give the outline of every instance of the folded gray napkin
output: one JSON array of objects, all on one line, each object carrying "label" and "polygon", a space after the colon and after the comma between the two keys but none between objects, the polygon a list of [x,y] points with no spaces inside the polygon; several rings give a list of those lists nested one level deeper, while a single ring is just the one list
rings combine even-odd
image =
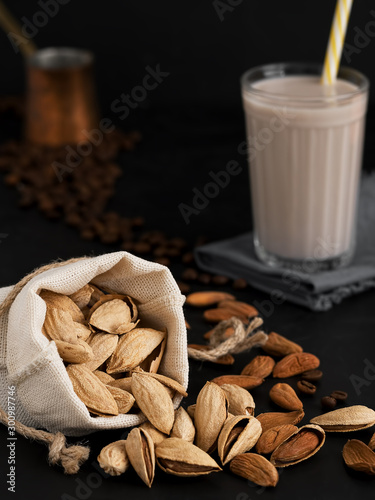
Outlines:
[{"label": "folded gray napkin", "polygon": [[225,275],[233,279],[244,278],[251,286],[270,294],[270,300],[264,301],[264,308],[270,307],[272,303],[276,304],[286,300],[309,308],[316,311],[324,311],[339,303],[347,297],[375,287],[375,175],[367,175],[362,178],[358,211],[356,252],[352,261],[346,268],[310,274],[296,271],[270,268],[258,260],[254,251],[252,233],[243,234],[234,238],[209,244],[196,249],[195,255],[198,266],[202,269],[211,273]]}]

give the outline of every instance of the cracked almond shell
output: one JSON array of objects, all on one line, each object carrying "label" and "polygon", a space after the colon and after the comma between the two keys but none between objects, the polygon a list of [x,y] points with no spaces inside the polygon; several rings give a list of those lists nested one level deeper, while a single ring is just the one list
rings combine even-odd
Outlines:
[{"label": "cracked almond shell", "polygon": [[107,365],[107,370],[108,374],[126,372],[138,367],[163,340],[165,337],[166,333],[149,328],[136,328],[123,336],[122,335],[114,352],[110,358]]},{"label": "cracked almond shell", "polygon": [[253,416],[255,408],[255,403],[253,398],[249,392],[245,389],[237,385],[233,384],[224,384],[220,386],[225,393],[228,401],[228,411],[234,415],[248,415]]},{"label": "cracked almond shell", "polygon": [[210,474],[212,472],[216,472],[221,470],[220,466],[205,452],[193,444],[185,440],[172,437],[164,440],[155,449],[157,464],[164,472],[178,476],[185,477],[191,477]]},{"label": "cracked almond shell", "polygon": [[133,428],[128,435],[126,442],[126,451],[131,464],[144,483],[149,487],[151,487],[155,473],[155,450],[153,441],[145,429]]},{"label": "cracked almond shell", "polygon": [[49,290],[43,289],[39,294],[41,298],[45,301],[48,307],[62,310],[69,313],[74,321],[81,323],[84,323],[85,319],[83,314],[79,307],[67,296],[59,293],[54,292]]},{"label": "cracked almond shell", "polygon": [[118,343],[119,337],[116,335],[109,335],[105,333],[95,333],[92,338],[88,340],[88,344],[93,352],[93,359],[85,363],[85,366],[92,371],[96,370],[100,366],[112,355],[116,348]]},{"label": "cracked almond shell", "polygon": [[128,469],[129,465],[129,460],[126,451],[125,445],[126,441],[124,440],[119,440],[109,444],[102,449],[97,459],[101,468],[108,474],[112,476],[118,476],[124,473]]},{"label": "cracked almond shell", "polygon": [[255,418],[251,416],[234,416],[226,421],[220,433],[218,440],[218,453],[222,463],[224,465],[231,461],[236,456],[250,450],[256,443],[262,433],[262,428],[260,422]]},{"label": "cracked almond shell", "polygon": [[349,432],[368,428],[375,425],[375,411],[365,406],[359,405],[354,405],[356,406],[345,407],[320,415],[310,420],[310,423],[319,425],[327,432]]},{"label": "cracked almond shell", "polygon": [[320,426],[312,424],[308,424],[298,429],[274,450],[270,458],[270,462],[277,467],[285,467],[296,464],[310,458],[320,450],[325,441],[325,432]]}]

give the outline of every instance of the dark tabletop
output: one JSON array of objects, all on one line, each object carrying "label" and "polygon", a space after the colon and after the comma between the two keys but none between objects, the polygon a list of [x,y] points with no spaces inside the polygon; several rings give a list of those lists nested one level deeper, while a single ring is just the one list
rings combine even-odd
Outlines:
[{"label": "dark tabletop", "polygon": [[[147,228],[162,228],[172,236],[185,236],[191,240],[202,233],[212,239],[228,237],[247,230],[251,227],[246,160],[235,151],[244,136],[242,114],[232,111],[191,108],[155,110],[139,114],[139,126],[145,139],[134,153],[123,153],[119,160],[124,170],[111,206],[125,215],[145,215]],[[64,476],[60,467],[48,467],[47,451],[44,446],[19,438],[16,449],[16,494],[6,492],[7,455],[5,427],[0,427],[1,448],[0,453],[0,487],[10,498],[115,499],[121,498],[158,499],[222,499],[245,500],[258,498],[351,499],[374,497],[375,480],[352,472],[344,464],[341,453],[347,438],[357,438],[368,442],[374,429],[349,434],[329,434],[322,450],[310,460],[280,471],[280,480],[276,489],[264,489],[231,474],[228,470],[195,479],[186,479],[169,476],[157,470],[153,487],[150,491],[130,469],[122,477],[102,479],[95,459],[103,445],[120,438],[122,430],[99,432],[83,438],[91,447],[90,458],[76,477]],[[324,375],[315,397],[305,399],[305,423],[320,412],[320,397],[338,389],[349,392],[348,404],[375,406],[374,386],[375,372],[366,370],[366,361],[375,364],[375,290],[346,300],[327,313],[317,313],[286,303],[275,305],[273,313],[265,319],[266,331],[276,331],[301,344],[305,351],[315,353],[320,359]],[[81,240],[75,230],[45,219],[35,210],[22,210],[16,207],[16,192],[0,183],[0,233],[8,235],[0,243],[0,286],[11,285],[34,268],[54,259],[85,255],[100,255],[120,248]],[[219,171],[232,159],[238,159],[245,169],[210,204],[202,213],[192,218],[189,225],[185,224],[178,209],[179,203],[191,201],[193,188],[202,186],[207,182],[209,170]],[[184,407],[193,403],[205,381],[224,373],[239,373],[253,354],[237,355],[235,364],[229,367],[190,361],[189,397],[182,403]],[[202,335],[208,328],[203,321],[201,311],[186,309],[186,316],[192,327],[188,334],[189,342],[202,343]],[[273,382],[267,379],[264,385],[252,391],[256,404],[256,413],[278,409],[271,404],[267,394]],[[249,288],[236,293],[238,299],[248,302],[270,300],[267,295]],[[17,132],[14,123],[2,120],[1,127],[3,137]],[[371,141],[367,140],[366,165],[372,163]],[[361,388],[353,386],[353,374],[362,379]],[[179,266],[172,266],[172,271],[179,274]],[[295,388],[296,378],[290,381]],[[197,285],[194,289],[205,289]]]}]

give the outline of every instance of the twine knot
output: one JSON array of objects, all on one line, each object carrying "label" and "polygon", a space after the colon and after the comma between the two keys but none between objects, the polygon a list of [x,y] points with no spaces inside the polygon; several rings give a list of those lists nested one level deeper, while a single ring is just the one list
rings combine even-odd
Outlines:
[{"label": "twine knot", "polygon": [[88,459],[90,451],[89,448],[79,445],[67,445],[65,436],[60,432],[55,433],[57,434],[51,436],[52,440],[49,446],[49,454],[48,456],[50,464],[61,464],[66,474],[76,474],[79,470],[81,465]]},{"label": "twine knot", "polygon": [[[227,354],[237,354],[249,350],[253,347],[264,345],[268,339],[268,335],[262,331],[254,331],[263,324],[263,320],[259,316],[250,321],[249,325],[245,327],[241,320],[235,317],[233,317],[228,320],[220,322],[215,328],[209,342],[210,350],[204,351],[198,350],[191,347],[188,348],[189,357],[203,361],[213,361]],[[225,331],[232,326],[234,332],[229,338],[225,340]]]}]

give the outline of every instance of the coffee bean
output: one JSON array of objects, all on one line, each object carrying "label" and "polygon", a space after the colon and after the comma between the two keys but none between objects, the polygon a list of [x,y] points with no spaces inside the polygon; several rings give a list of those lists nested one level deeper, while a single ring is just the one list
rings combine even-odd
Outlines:
[{"label": "coffee bean", "polygon": [[15,186],[19,183],[21,179],[20,176],[14,173],[9,173],[4,179],[5,184],[9,186]]},{"label": "coffee bean", "polygon": [[198,275],[198,281],[203,284],[206,285],[210,284],[211,280],[211,276],[207,273],[202,273]]},{"label": "coffee bean", "polygon": [[181,281],[177,281],[177,283],[179,287],[182,294],[184,294],[184,295],[189,293],[191,288],[189,284],[186,283]]},{"label": "coffee bean", "polygon": [[122,243],[121,247],[124,251],[131,252],[133,251],[134,243],[130,241],[127,241]]},{"label": "coffee bean", "polygon": [[166,246],[165,255],[166,255],[170,257],[176,257],[180,255],[181,254],[181,250],[180,249],[175,247],[169,247],[171,246],[167,247]]},{"label": "coffee bean", "polygon": [[91,229],[85,229],[81,231],[81,237],[86,240],[93,240],[95,236],[95,234],[93,230]]},{"label": "coffee bean", "polygon": [[313,369],[315,370],[310,370],[302,373],[301,376],[302,379],[311,382],[315,382],[319,381],[322,377],[323,376],[323,372],[322,371],[318,369]]},{"label": "coffee bean", "polygon": [[167,255],[167,247],[163,245],[156,247],[153,251],[153,255],[156,257],[163,257]]},{"label": "coffee bean", "polygon": [[219,286],[223,286],[227,284],[229,282],[229,278],[225,276],[217,275],[212,277],[212,283]]},{"label": "coffee bean", "polygon": [[70,213],[65,217],[65,221],[67,225],[74,227],[78,227],[81,225],[82,221],[81,217],[76,213],[72,212],[74,213]]},{"label": "coffee bean", "polygon": [[234,289],[239,290],[245,289],[247,287],[247,283],[245,279],[241,278],[237,278],[239,279],[234,280],[232,286]]},{"label": "coffee bean", "polygon": [[347,399],[348,395],[346,392],[338,390],[334,391],[333,391],[330,396],[336,400],[338,402],[345,402]]},{"label": "coffee bean", "polygon": [[323,408],[327,409],[332,410],[336,407],[337,403],[336,399],[330,396],[325,396],[321,398],[321,404]]},{"label": "coffee bean", "polygon": [[118,240],[118,234],[117,232],[105,231],[104,233],[100,235],[100,239],[102,243],[107,244],[113,244],[117,242]]},{"label": "coffee bean", "polygon": [[151,246],[149,243],[140,241],[141,242],[134,243],[133,247],[133,251],[138,254],[149,254],[151,251]]},{"label": "coffee bean", "polygon": [[197,280],[199,275],[197,271],[193,268],[186,268],[182,274],[182,279],[186,281],[193,281]]},{"label": "coffee bean", "polygon": [[175,237],[176,238],[172,238],[169,242],[170,245],[179,249],[186,247],[187,243],[183,238]]},{"label": "coffee bean", "polygon": [[139,216],[134,218],[131,220],[133,226],[138,227],[140,227],[144,225],[145,221],[143,217]]},{"label": "coffee bean", "polygon": [[297,382],[297,386],[300,391],[301,392],[305,394],[311,395],[315,394],[315,393],[317,389],[315,385],[306,380],[300,380]]},{"label": "coffee bean", "polygon": [[184,264],[189,264],[193,263],[195,259],[194,258],[194,253],[192,252],[186,252],[182,257],[182,259],[181,259]]},{"label": "coffee bean", "polygon": [[148,240],[149,243],[154,246],[159,245],[165,245],[166,241],[166,239],[164,233],[161,231],[153,231],[149,233]]}]

